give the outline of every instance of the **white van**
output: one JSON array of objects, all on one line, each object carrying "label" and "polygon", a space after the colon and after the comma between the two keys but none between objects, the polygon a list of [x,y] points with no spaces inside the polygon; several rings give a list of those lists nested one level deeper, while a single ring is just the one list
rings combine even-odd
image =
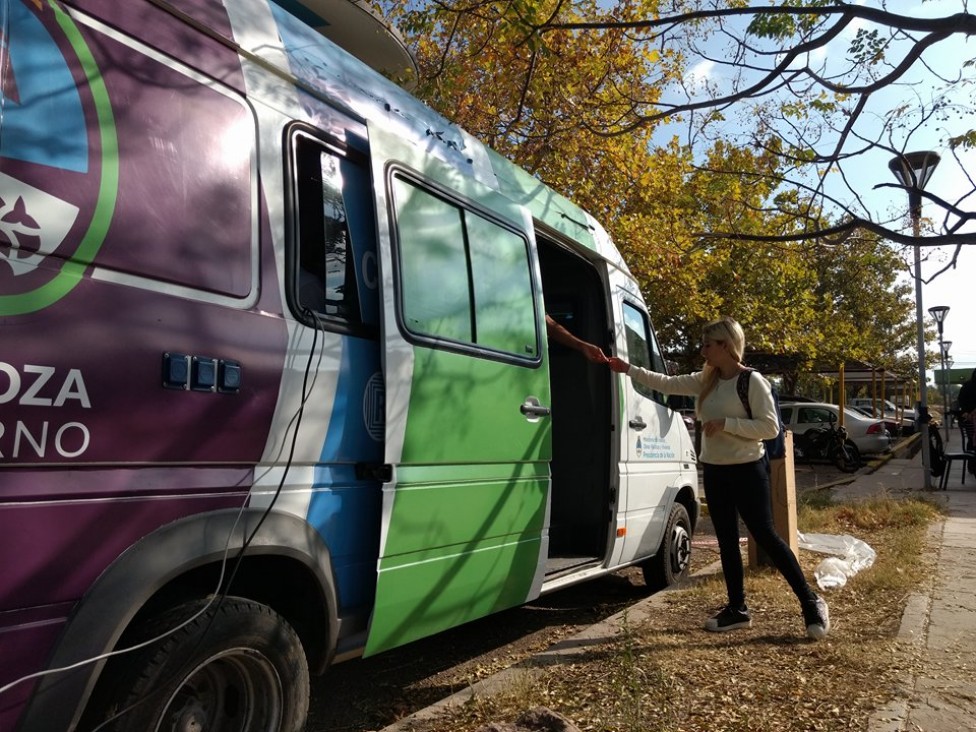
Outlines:
[{"label": "white van", "polygon": [[[537,179],[511,164],[316,32],[314,16],[329,4],[309,0],[10,0],[4,3],[0,141],[0,506],[0,729],[33,732],[91,729],[116,714],[115,731],[234,724],[236,729],[302,729],[308,702],[308,675],[355,656],[376,653],[629,565],[641,565],[653,586],[668,585],[686,572],[698,509],[695,453],[681,417],[657,393],[636,391],[630,380],[546,340],[546,312],[578,336],[644,367],[666,368],[639,288],[600,223]],[[233,694],[234,706],[209,704],[216,687]]]}]

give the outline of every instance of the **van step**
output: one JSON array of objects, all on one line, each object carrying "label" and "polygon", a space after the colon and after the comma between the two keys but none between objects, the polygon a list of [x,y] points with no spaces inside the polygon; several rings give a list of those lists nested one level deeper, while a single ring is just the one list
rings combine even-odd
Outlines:
[{"label": "van step", "polygon": [[549,577],[553,575],[561,574],[599,561],[599,557],[593,556],[575,556],[571,557],[566,556],[562,557],[549,557],[546,563],[545,575]]}]

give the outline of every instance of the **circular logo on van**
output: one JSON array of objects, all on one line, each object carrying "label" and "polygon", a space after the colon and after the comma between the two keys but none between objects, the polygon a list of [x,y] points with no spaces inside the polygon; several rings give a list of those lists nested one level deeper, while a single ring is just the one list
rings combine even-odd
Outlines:
[{"label": "circular logo on van", "polygon": [[0,67],[0,104],[3,110],[0,131],[0,317],[42,310],[61,299],[75,287],[101,247],[114,211],[118,192],[118,150],[116,130],[110,101],[93,55],[78,25],[59,6],[15,0],[9,7],[7,32],[0,36],[7,62]]}]

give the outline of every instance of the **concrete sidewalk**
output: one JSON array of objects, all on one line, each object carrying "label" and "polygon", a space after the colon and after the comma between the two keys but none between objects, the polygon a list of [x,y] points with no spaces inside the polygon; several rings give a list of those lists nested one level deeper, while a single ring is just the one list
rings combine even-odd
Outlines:
[{"label": "concrete sidewalk", "polygon": [[[945,504],[948,515],[944,522],[933,527],[929,536],[929,546],[935,553],[935,573],[929,584],[910,597],[899,630],[900,652],[908,655],[907,673],[901,681],[900,698],[875,713],[870,721],[868,732],[955,732],[959,730],[976,730],[976,478],[964,473],[965,465],[957,461],[952,465],[946,490],[926,494]],[[837,489],[838,498],[851,499],[886,494],[895,496],[924,491],[924,474],[919,453],[911,459],[888,459],[872,471],[858,475],[854,481]],[[960,433],[953,430],[947,450],[959,449]],[[939,480],[933,477],[933,485],[937,487]]]}]

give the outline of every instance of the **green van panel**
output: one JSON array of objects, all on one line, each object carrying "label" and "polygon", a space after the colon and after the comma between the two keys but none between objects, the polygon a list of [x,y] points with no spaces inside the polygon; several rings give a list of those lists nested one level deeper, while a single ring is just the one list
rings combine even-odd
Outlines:
[{"label": "green van panel", "polygon": [[[545,531],[550,487],[551,419],[522,413],[526,401],[545,406],[551,402],[537,255],[528,211],[438,157],[371,125],[369,131],[379,225],[379,250],[384,279],[384,335],[386,386],[386,460],[393,468],[394,481],[384,486],[383,516],[376,596],[365,652],[366,656],[530,600],[540,587],[547,542]],[[499,310],[510,307],[512,339],[499,332]]]}]

